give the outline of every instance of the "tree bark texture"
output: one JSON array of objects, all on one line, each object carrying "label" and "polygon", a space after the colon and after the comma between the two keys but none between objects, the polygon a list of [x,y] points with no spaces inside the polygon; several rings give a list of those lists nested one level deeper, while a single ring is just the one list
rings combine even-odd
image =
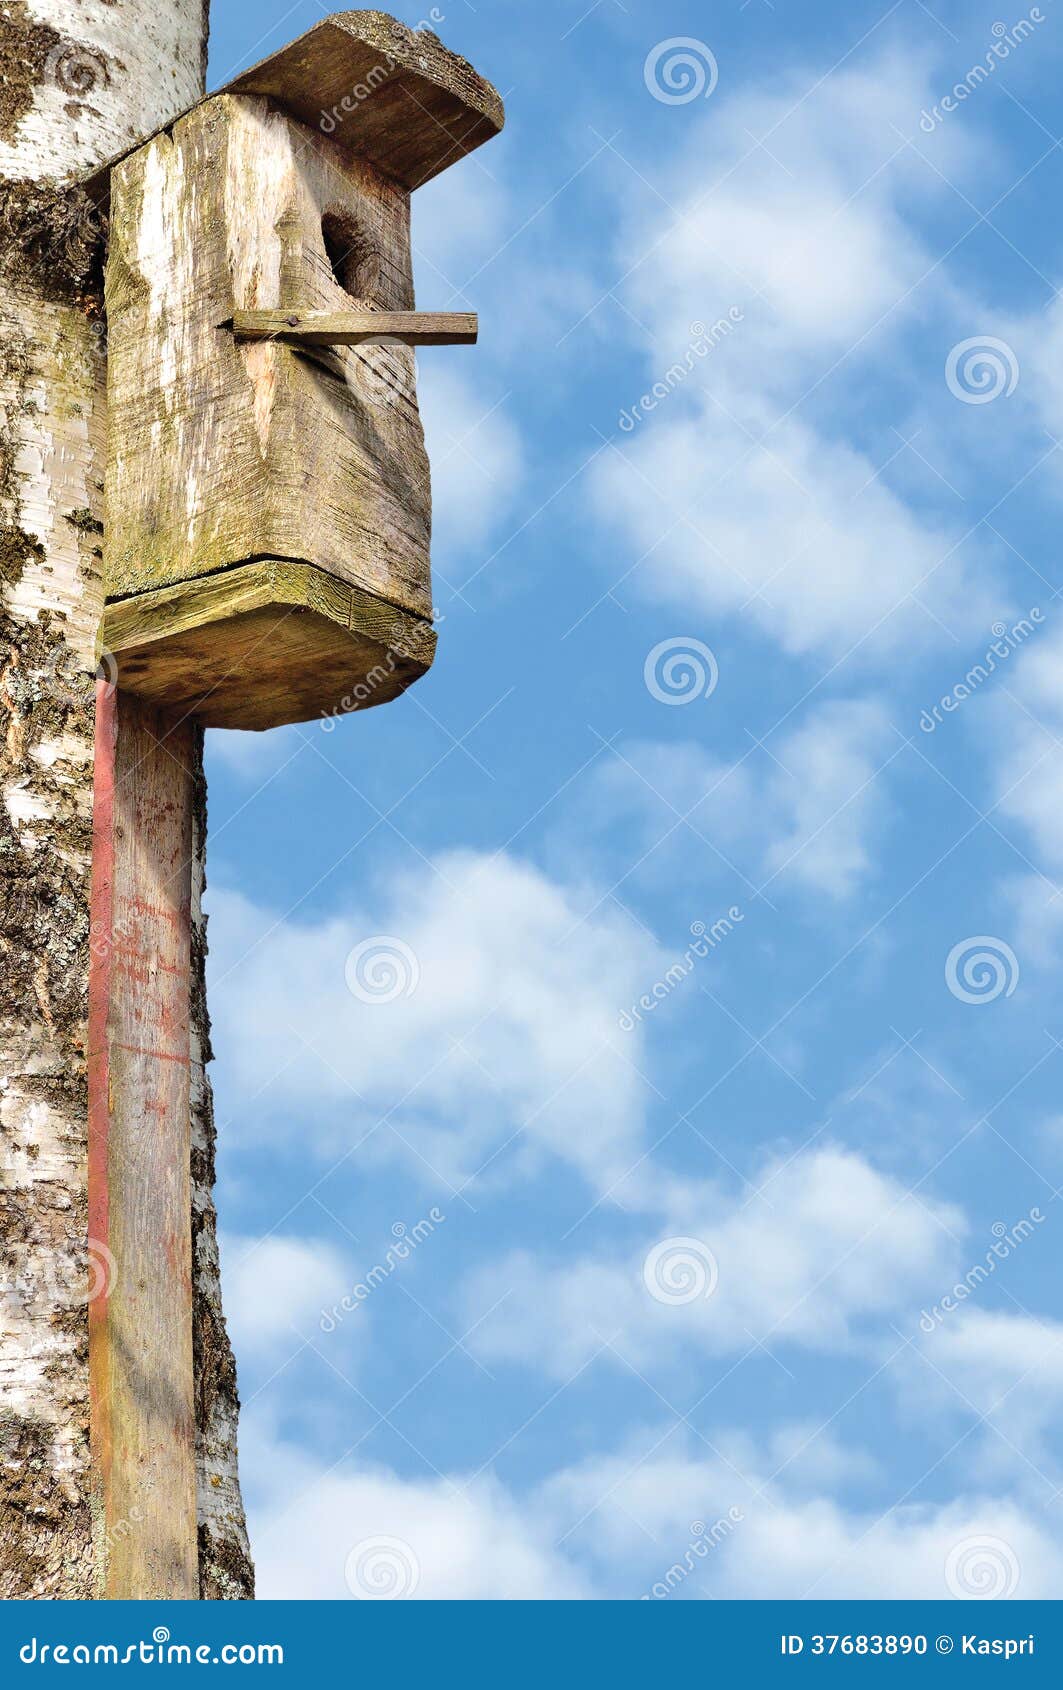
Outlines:
[{"label": "tree bark texture", "polygon": [[[199,0],[0,0],[0,1596],[74,1598],[99,1595],[99,1525],[90,1506],[87,1305],[112,1268],[88,1235],[86,1042],[96,636],[101,615],[106,355],[100,218],[75,184],[79,175],[154,129],[203,92],[207,15]],[[206,1065],[210,1052],[203,969],[206,944],[201,902],[206,820],[201,734],[196,733],[196,853],[193,866],[192,1211],[200,1592],[204,1598],[247,1598],[254,1586],[236,1468],[237,1399],[234,1363],[222,1316],[213,1202],[214,1126]]]}]

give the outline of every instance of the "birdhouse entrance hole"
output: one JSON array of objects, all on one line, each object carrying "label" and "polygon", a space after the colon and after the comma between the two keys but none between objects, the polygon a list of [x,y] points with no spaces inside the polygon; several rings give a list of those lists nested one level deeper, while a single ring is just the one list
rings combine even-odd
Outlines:
[{"label": "birdhouse entrance hole", "polygon": [[368,233],[349,213],[329,209],[322,218],[322,239],[335,281],[352,299],[380,305],[381,254]]}]

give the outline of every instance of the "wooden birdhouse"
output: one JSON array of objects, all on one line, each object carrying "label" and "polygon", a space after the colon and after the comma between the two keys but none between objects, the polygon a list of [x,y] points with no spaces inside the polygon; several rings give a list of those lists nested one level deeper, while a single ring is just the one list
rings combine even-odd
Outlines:
[{"label": "wooden birdhouse", "polygon": [[118,686],[217,726],[257,729],[385,702],[424,673],[434,653],[430,572],[431,482],[415,388],[414,346],[476,340],[474,316],[415,313],[410,232],[410,193],[499,131],[504,113],[496,91],[430,33],[410,30],[379,12],[339,12],[184,114],[93,179],[95,197],[109,196],[110,245],[106,274],[108,401],[105,564],[107,599],[101,642],[117,666]]}]

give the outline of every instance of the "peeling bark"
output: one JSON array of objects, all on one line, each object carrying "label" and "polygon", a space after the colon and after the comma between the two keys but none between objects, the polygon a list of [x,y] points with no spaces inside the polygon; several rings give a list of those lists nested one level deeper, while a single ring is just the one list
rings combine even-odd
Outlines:
[{"label": "peeling bark", "polygon": [[[100,277],[102,228],[71,179],[148,132],[202,93],[206,30],[203,0],[16,0],[0,0],[0,1597],[74,1598],[98,1595],[89,1504],[87,1301],[102,1270],[87,1234],[86,999],[90,945],[89,892],[95,642],[102,606],[101,554],[105,384]],[[212,1198],[213,1120],[205,1066],[210,1043],[202,978],[203,927],[197,915],[193,1090],[193,1226],[202,1592],[215,1597],[248,1597],[252,1581],[237,1475],[235,1370],[221,1314]]]}]

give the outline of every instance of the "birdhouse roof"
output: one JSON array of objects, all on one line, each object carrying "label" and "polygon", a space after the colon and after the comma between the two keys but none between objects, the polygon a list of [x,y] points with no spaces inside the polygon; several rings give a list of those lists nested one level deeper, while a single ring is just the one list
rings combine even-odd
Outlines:
[{"label": "birdhouse roof", "polygon": [[[327,17],[297,39],[207,96],[208,100],[224,94],[268,96],[299,120],[319,130],[350,154],[366,160],[411,190],[421,185],[501,131],[505,114],[499,93],[460,56],[448,50],[430,30],[414,30],[380,11],[343,11]],[[111,168],[137,148],[128,148],[95,171],[84,186],[97,203],[106,202]],[[163,133],[184,115],[182,111],[154,132]]]}]

